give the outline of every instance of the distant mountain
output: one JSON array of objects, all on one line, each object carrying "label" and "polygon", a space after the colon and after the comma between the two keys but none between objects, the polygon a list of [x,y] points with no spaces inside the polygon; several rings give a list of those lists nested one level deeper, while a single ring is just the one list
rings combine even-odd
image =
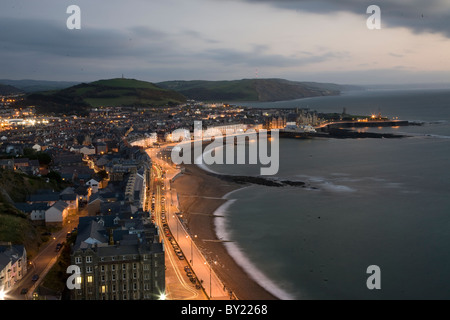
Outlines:
[{"label": "distant mountain", "polygon": [[58,90],[70,87],[80,83],[80,82],[55,81],[37,80],[14,80],[0,79],[0,84],[9,85],[13,86],[23,91],[28,93],[53,90]]},{"label": "distant mountain", "polygon": [[23,93],[23,91],[17,88],[10,85],[6,85],[0,84],[0,95],[4,95],[17,94]]},{"label": "distant mountain", "polygon": [[201,101],[267,101],[278,101],[291,100],[309,97],[337,95],[350,87],[335,84],[307,82],[299,82],[280,79],[241,79],[243,80],[223,81],[204,81],[200,80],[188,81],[169,81],[157,83],[158,86],[179,92],[188,98]]},{"label": "distant mountain", "polygon": [[179,93],[159,87],[152,83],[133,79],[128,79],[119,78],[115,79],[101,80],[89,83],[83,83],[67,88],[60,90],[35,93],[29,95],[24,103],[35,105],[38,113],[78,114],[87,112],[91,107],[110,106],[156,106],[178,104],[185,102],[186,98]]}]

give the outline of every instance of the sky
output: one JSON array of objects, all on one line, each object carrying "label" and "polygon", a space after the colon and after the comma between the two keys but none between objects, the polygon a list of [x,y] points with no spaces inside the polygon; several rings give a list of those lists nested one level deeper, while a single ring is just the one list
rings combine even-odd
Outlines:
[{"label": "sky", "polygon": [[[248,0],[109,0],[2,0],[0,4],[0,79],[21,79],[79,81],[86,82],[123,76],[153,82],[172,80],[231,80],[247,78],[281,78],[298,81],[332,82],[342,84],[367,84],[450,83],[450,0],[444,0]],[[71,15],[66,9],[72,4],[80,7],[80,29],[67,29],[67,21]],[[373,14],[366,11],[371,4],[380,7],[380,29],[369,29],[366,22]]]}]

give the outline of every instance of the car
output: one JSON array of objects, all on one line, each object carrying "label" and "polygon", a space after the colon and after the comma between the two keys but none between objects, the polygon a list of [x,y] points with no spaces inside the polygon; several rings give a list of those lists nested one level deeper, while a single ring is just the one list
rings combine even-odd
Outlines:
[{"label": "car", "polygon": [[24,295],[28,292],[28,288],[22,288],[20,294]]},{"label": "car", "polygon": [[191,271],[190,267],[186,266],[184,268],[185,273],[186,272],[190,272]]},{"label": "car", "polygon": [[185,259],[183,254],[181,252],[177,252],[177,255],[180,260],[184,260]]},{"label": "car", "polygon": [[39,275],[38,274],[35,274],[34,276],[33,274],[32,281],[37,281],[39,279]]},{"label": "car", "polygon": [[193,276],[192,272],[186,272],[186,275],[190,278],[194,277]]}]

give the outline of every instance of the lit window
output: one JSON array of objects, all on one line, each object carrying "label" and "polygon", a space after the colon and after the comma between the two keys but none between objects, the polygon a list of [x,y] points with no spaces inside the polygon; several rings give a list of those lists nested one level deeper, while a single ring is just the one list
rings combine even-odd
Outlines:
[{"label": "lit window", "polygon": [[93,279],[93,276],[87,276],[87,281],[88,283],[92,283]]}]

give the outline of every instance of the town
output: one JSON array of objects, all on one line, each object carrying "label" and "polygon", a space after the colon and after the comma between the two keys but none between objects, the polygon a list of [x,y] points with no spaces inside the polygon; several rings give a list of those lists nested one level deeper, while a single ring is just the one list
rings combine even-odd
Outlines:
[{"label": "town", "polygon": [[[355,118],[346,114],[321,114],[305,108],[283,109],[260,109],[220,103],[205,103],[191,100],[182,105],[161,107],[93,107],[87,115],[73,115],[37,114],[34,106],[16,107],[15,102],[24,98],[20,95],[0,96],[0,172],[2,176],[1,204],[11,212],[2,216],[6,229],[13,216],[28,221],[35,235],[34,239],[10,241],[18,236],[2,229],[0,251],[0,298],[31,299],[159,299],[165,295],[165,264],[162,229],[177,252],[178,259],[185,259],[170,234],[165,218],[164,176],[166,172],[146,151],[150,149],[158,150],[179,140],[171,133],[177,130],[194,131],[194,123],[201,121],[205,130],[212,128],[233,133],[279,129],[281,133],[304,137],[314,135],[318,129],[337,121],[385,121],[381,116],[361,117]],[[79,289],[67,290],[65,280],[68,276],[63,267],[77,265],[81,273],[74,281]],[[185,269],[196,289],[203,288],[206,297],[205,284],[194,276],[187,265]]]}]

